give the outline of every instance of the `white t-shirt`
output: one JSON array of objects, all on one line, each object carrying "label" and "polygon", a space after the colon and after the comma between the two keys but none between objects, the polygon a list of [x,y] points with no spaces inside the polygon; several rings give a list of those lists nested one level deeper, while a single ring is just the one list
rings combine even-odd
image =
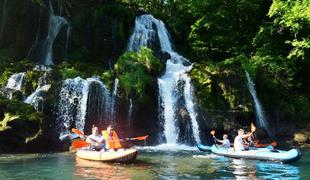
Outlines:
[{"label": "white t-shirt", "polygon": [[234,147],[235,151],[240,151],[245,150],[243,141],[242,137],[240,137],[239,135],[235,137],[234,142]]},{"label": "white t-shirt", "polygon": [[99,133],[97,136],[92,134],[93,135],[89,135],[86,140],[86,142],[98,144],[96,143],[102,143],[103,139],[103,138]]},{"label": "white t-shirt", "polygon": [[222,142],[222,147],[229,148],[230,148],[230,141],[228,139],[224,139]]}]

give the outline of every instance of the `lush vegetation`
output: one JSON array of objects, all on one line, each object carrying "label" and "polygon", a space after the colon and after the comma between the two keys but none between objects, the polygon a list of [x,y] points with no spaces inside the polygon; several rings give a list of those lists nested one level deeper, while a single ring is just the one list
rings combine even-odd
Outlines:
[{"label": "lush vegetation", "polygon": [[[144,48],[137,52],[126,52],[126,45],[133,28],[135,15],[143,13],[150,13],[164,21],[171,35],[178,52],[195,63],[190,74],[192,78],[199,107],[204,111],[212,111],[213,120],[219,122],[223,119],[229,120],[228,112],[238,113],[235,119],[247,118],[254,116],[253,103],[246,85],[245,70],[249,73],[256,85],[258,95],[265,109],[268,118],[278,124],[285,124],[288,128],[292,124],[300,124],[299,128],[310,129],[303,124],[309,124],[310,110],[310,55],[310,0],[302,0],[189,0],[92,0],[87,1],[77,0],[58,0],[53,2],[54,6],[61,5],[64,10],[63,14],[70,22],[72,29],[68,52],[64,55],[64,43],[65,31],[61,32],[53,47],[55,65],[50,76],[52,87],[54,94],[47,97],[48,102],[54,102],[61,80],[78,77],[87,78],[94,75],[98,76],[111,88],[116,77],[120,79],[121,98],[135,97],[142,102],[147,102],[148,98],[157,94],[156,79],[163,71],[163,64],[155,57],[150,49]],[[34,64],[27,59],[27,54],[37,36],[37,29],[44,29],[47,23],[43,19],[48,17],[46,1],[40,0],[23,1],[9,0],[6,8],[1,12],[5,18],[0,17],[0,87],[4,87],[10,75],[19,72],[26,72],[24,85],[22,91],[27,96],[38,87],[38,80],[43,73],[33,70]],[[29,117],[9,109],[10,104],[15,108],[17,102],[0,100],[5,103],[0,131],[9,131],[12,122],[31,119],[35,119],[35,127],[39,126],[43,116],[36,114],[28,109],[22,111],[28,112]],[[33,136],[34,132],[26,134],[23,138]],[[39,22],[33,22],[40,17],[43,21]],[[24,108],[31,108],[22,104],[17,104]],[[51,103],[46,107],[53,108]],[[34,12],[28,14],[30,8]],[[23,9],[18,7],[28,7]]]},{"label": "lush vegetation", "polygon": [[[2,119],[0,122],[0,151],[4,152],[13,151],[17,152],[22,150],[26,150],[31,143],[31,141],[37,140],[39,138],[43,135],[44,130],[46,130],[47,123],[42,113],[37,112],[29,105],[27,105],[19,101],[12,101],[0,98],[0,119]],[[35,149],[35,147],[30,147],[31,149]]]},{"label": "lush vegetation", "polygon": [[159,75],[163,71],[163,67],[159,60],[154,57],[152,50],[145,48],[141,48],[139,52],[129,52],[131,51],[125,53],[120,57],[115,65],[115,71],[120,80],[120,83],[124,90],[125,96],[137,96],[140,100],[144,101],[147,99],[148,91],[152,87],[157,83],[155,77]]},{"label": "lush vegetation", "polygon": [[146,10],[165,20],[174,36],[177,47],[193,61],[197,62],[191,74],[195,81],[199,101],[206,107],[211,108],[240,109],[252,111],[250,98],[243,99],[246,95],[245,86],[239,84],[245,84],[244,72],[248,70],[256,84],[256,88],[270,118],[281,122],[294,120],[307,121],[310,114],[308,109],[310,102],[309,95],[309,70],[310,34],[310,4],[309,0],[287,1],[278,0],[268,1],[251,0],[247,1],[234,0],[230,1],[222,0],[172,1],[141,1],[129,0],[128,2]]}]

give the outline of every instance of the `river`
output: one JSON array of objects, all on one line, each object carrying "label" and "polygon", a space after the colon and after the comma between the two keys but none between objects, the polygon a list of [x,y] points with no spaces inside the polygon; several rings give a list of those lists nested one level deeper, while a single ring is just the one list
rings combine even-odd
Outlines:
[{"label": "river", "polygon": [[137,160],[132,164],[116,164],[96,162],[89,161],[76,158],[74,153],[35,154],[10,154],[0,155],[0,179],[6,180],[31,179],[43,179],[52,180],[56,179],[65,180],[104,179],[135,179],[139,180],[144,179],[237,179],[310,179],[310,150],[304,150],[302,159],[296,163],[291,165],[272,162],[267,162],[252,160],[234,159],[213,155],[214,154],[200,152],[194,148],[187,147],[176,150],[172,148],[145,147],[139,149],[139,154]]}]

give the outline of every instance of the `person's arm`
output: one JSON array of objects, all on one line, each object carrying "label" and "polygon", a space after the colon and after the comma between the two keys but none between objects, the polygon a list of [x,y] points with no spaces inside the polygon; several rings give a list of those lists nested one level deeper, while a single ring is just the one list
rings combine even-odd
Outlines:
[{"label": "person's arm", "polygon": [[221,140],[217,139],[214,135],[213,137],[215,140],[216,141],[222,143],[223,143],[223,140]]},{"label": "person's arm", "polygon": [[242,138],[246,138],[251,136],[252,135],[252,131],[251,133],[240,136]]}]

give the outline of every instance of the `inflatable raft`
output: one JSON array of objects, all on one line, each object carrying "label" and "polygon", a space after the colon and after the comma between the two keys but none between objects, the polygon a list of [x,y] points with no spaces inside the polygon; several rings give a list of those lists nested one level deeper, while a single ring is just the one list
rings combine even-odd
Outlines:
[{"label": "inflatable raft", "polygon": [[236,151],[235,152],[233,148],[224,148],[216,145],[210,146],[206,146],[199,144],[196,146],[201,150],[205,151],[209,151],[215,154],[234,158],[242,158],[258,160],[274,161],[278,162],[287,163],[293,163],[297,161],[301,158],[302,155],[300,150],[298,149],[292,149],[288,151],[278,150],[267,148],[253,148],[249,150],[245,151]]},{"label": "inflatable raft", "polygon": [[130,149],[114,151],[105,151],[107,152],[95,151],[79,149],[76,154],[79,158],[88,160],[106,162],[112,162],[125,163],[129,163],[136,159],[138,153],[136,149]]}]

